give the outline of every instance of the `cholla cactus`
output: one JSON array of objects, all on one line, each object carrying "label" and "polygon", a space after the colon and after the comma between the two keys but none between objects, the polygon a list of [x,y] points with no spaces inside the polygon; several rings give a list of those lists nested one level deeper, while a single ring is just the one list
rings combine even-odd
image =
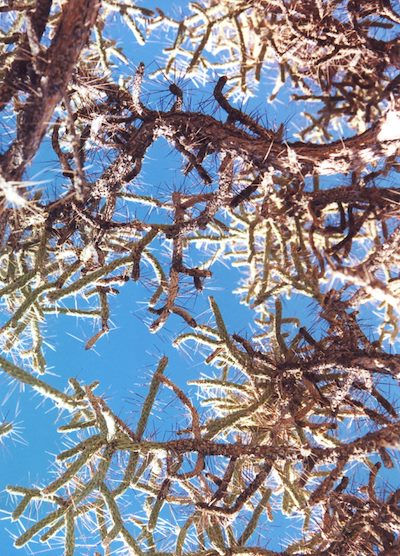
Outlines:
[{"label": "cholla cactus", "polygon": [[[399,324],[399,189],[395,186],[399,145],[398,47],[392,36],[399,18],[390,2],[306,2],[284,1],[190,3],[192,14],[179,23],[167,14],[127,3],[71,0],[64,2],[12,3],[2,9],[0,108],[10,132],[0,154],[0,288],[2,307],[0,368],[11,380],[35,391],[68,417],[58,429],[68,447],[56,457],[57,477],[41,486],[8,486],[8,492],[20,498],[11,517],[25,528],[14,543],[19,549],[34,541],[62,544],[65,556],[78,555],[85,530],[103,553],[198,556],[272,554],[352,555],[395,554],[399,547],[400,491],[396,486],[381,487],[385,470],[396,466],[400,431],[396,398],[400,374],[400,356],[396,354]],[[93,320],[99,328],[85,342],[89,350],[110,332],[111,299],[127,282],[145,279],[151,293],[147,301],[151,331],[157,333],[175,314],[189,329],[175,338],[175,347],[191,346],[213,371],[193,382],[199,390],[200,403],[170,378],[166,357],[160,358],[135,427],[125,422],[99,392],[99,386],[70,378],[66,391],[53,386],[43,350],[48,314],[64,314]],[[213,110],[189,111],[184,88],[171,82],[166,110],[144,98],[145,65],[138,63],[136,70],[115,80],[114,58],[125,61],[123,52],[107,33],[111,16],[119,15],[140,43],[163,26],[175,26],[177,35],[166,70],[191,47],[188,70],[198,76],[204,66],[225,74],[216,80],[212,94]],[[225,89],[247,93],[274,59],[283,83],[303,89],[292,91],[294,101],[322,101],[322,107],[295,141],[234,106]],[[241,270],[239,282],[229,285],[253,314],[251,338],[236,332],[214,298],[209,298],[211,320],[195,316],[184,302],[188,290],[203,294],[218,260]],[[180,170],[187,187],[161,191],[157,198],[139,186],[143,163],[151,146],[164,139],[183,161]],[[149,421],[164,390],[174,395],[185,418],[169,440],[149,433]],[[62,186],[32,181],[29,167],[46,136],[63,177]],[[296,519],[301,531],[278,551],[267,547],[276,523]],[[295,308],[305,297],[312,302],[313,322],[310,326]],[[331,122],[357,130],[333,141]],[[210,46],[227,57],[223,64],[213,62],[207,51]],[[4,442],[14,426],[5,419],[0,428]],[[377,334],[372,336],[366,326],[373,310]],[[120,213],[121,203],[132,208]]]},{"label": "cholla cactus", "polygon": [[312,134],[314,139],[329,140],[328,124],[343,125],[343,115],[351,126],[361,132],[381,109],[381,100],[388,97],[398,85],[396,73],[399,63],[398,32],[399,16],[390,0],[381,2],[374,0],[361,2],[329,0],[220,0],[206,0],[202,2],[189,2],[189,15],[183,20],[168,18],[164,24],[175,29],[176,38],[173,47],[166,48],[168,61],[164,69],[169,75],[178,69],[187,71],[194,79],[206,80],[209,72],[229,75],[230,94],[244,96],[253,94],[264,75],[262,70],[266,67],[275,84],[270,96],[272,101],[286,83],[291,83],[297,90],[293,95],[293,99],[312,101],[322,105],[318,113],[305,111],[311,125],[300,131],[302,139]]}]

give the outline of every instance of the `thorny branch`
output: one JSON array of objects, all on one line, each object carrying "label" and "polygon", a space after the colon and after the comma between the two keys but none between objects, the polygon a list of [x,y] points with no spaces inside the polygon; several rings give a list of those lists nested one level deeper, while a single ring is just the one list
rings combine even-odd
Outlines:
[{"label": "thorny branch", "polygon": [[[178,25],[172,60],[192,41],[191,72],[201,66],[209,43],[227,49],[236,74],[218,78],[212,96],[217,113],[187,110],[185,87],[170,83],[170,109],[154,108],[142,92],[145,66],[140,63],[133,78],[113,81],[110,58],[124,55],[104,32],[109,14],[118,12],[140,43],[146,38],[142,29],[178,23],[161,12],[116,1],[68,0],[59,11],[56,2],[9,3],[10,25],[0,36],[0,107],[15,125],[0,155],[0,292],[6,317],[0,322],[1,368],[9,378],[39,393],[71,417],[59,430],[68,440],[68,448],[58,456],[58,475],[43,487],[9,487],[9,492],[22,497],[12,516],[15,521],[36,507],[39,514],[15,542],[17,548],[37,538],[45,544],[60,534],[67,556],[76,554],[78,533],[88,522],[106,556],[120,543],[132,554],[207,556],[242,554],[389,555],[399,547],[400,492],[391,484],[382,492],[382,469],[391,470],[397,464],[399,444],[398,404],[388,392],[399,387],[400,356],[394,352],[399,330],[399,190],[397,186],[399,135],[398,40],[373,35],[379,30],[392,30],[400,18],[390,0],[365,2],[303,1],[287,0],[191,3],[192,15]],[[177,347],[193,342],[215,369],[215,375],[195,381],[208,411],[202,415],[198,402],[164,374],[168,360],[161,358],[134,429],[112,411],[112,404],[94,392],[98,384],[84,385],[72,379],[67,393],[53,387],[47,377],[43,343],[47,315],[56,313],[92,319],[101,326],[85,345],[90,350],[110,329],[110,299],[128,282],[141,280],[152,287],[148,307],[155,320],[149,326],[154,333],[176,314],[188,327],[175,341]],[[282,84],[287,76],[303,91],[292,93],[295,101],[321,100],[323,107],[297,141],[285,137],[285,128],[273,129],[233,105],[223,90],[226,85],[246,91],[252,71],[257,80],[272,51],[277,56]],[[222,259],[243,271],[237,292],[255,315],[251,339],[232,331],[215,299],[210,298],[211,321],[206,325],[184,305],[186,290],[201,292],[208,286],[215,261]],[[139,183],[150,147],[164,139],[182,159],[182,183],[161,192],[153,183],[144,190]],[[169,440],[150,433],[150,420],[164,389],[168,389],[188,418]],[[24,180],[44,138],[50,138],[63,183],[42,187]],[[275,517],[276,508],[283,516],[302,516],[302,533],[279,552],[269,550],[266,540],[257,536]],[[285,299],[311,298],[316,326],[293,316]],[[361,312],[369,305],[379,310],[376,335],[369,332]],[[346,118],[353,132],[333,141],[331,123]],[[181,511],[175,527],[174,507]],[[168,521],[175,531],[161,529]]]}]

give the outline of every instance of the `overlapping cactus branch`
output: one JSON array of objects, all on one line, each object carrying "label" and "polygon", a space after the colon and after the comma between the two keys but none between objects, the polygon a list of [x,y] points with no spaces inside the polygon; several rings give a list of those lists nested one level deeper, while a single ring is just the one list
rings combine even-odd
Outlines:
[{"label": "overlapping cactus branch", "polygon": [[[210,409],[203,418],[192,400],[165,375],[167,359],[162,358],[152,380],[135,430],[128,426],[116,415],[102,397],[95,394],[96,384],[85,387],[74,381],[70,381],[73,392],[67,395],[28,379],[29,374],[2,360],[2,368],[13,377],[23,381],[71,412],[71,420],[60,428],[61,433],[70,437],[69,448],[57,456],[60,467],[56,479],[42,488],[8,487],[9,492],[23,497],[12,517],[19,520],[30,504],[40,509],[38,519],[15,542],[19,547],[38,536],[45,543],[56,534],[64,536],[65,554],[75,554],[75,532],[90,523],[99,536],[98,540],[107,555],[118,540],[133,554],[180,554],[184,555],[253,554],[252,536],[259,526],[265,527],[265,512],[271,521],[278,511],[284,515],[301,515],[303,519],[303,540],[291,544],[279,554],[339,554],[346,548],[349,554],[368,554],[369,548],[384,551],[394,546],[400,518],[399,490],[382,497],[376,483],[382,463],[391,470],[394,464],[392,450],[397,450],[400,426],[397,410],[379,391],[379,375],[390,377],[394,384],[400,373],[400,356],[384,353],[378,349],[349,352],[345,340],[333,348],[326,339],[315,343],[302,328],[290,344],[285,344],[283,329],[285,319],[279,315],[279,306],[271,318],[276,322],[271,328],[269,349],[228,331],[216,302],[210,299],[216,327],[203,326],[197,331],[178,338],[176,343],[194,341],[212,350],[207,360],[221,369],[218,375],[194,382],[205,393],[204,402]],[[171,390],[187,414],[188,422],[169,440],[146,436],[146,426],[162,388]],[[368,471],[356,492],[349,486],[354,468],[365,466]],[[162,523],[171,512],[178,511],[177,524],[165,539]],[[300,337],[311,345],[296,348]],[[143,516],[136,511],[145,499]],[[354,425],[357,420],[364,423],[363,431]],[[261,548],[261,554],[278,554]]]},{"label": "overlapping cactus branch", "polygon": [[[66,2],[13,3],[1,11],[13,16],[0,39],[2,80],[0,107],[15,127],[4,141],[0,163],[0,294],[4,311],[0,325],[1,367],[9,379],[32,389],[71,417],[60,429],[67,449],[57,456],[57,477],[45,486],[9,487],[21,499],[12,516],[25,528],[15,544],[62,542],[65,556],[73,556],[81,547],[80,534],[88,529],[102,553],[197,556],[276,555],[268,548],[269,522],[292,518],[301,521],[296,539],[287,540],[279,554],[349,556],[391,555],[399,549],[400,491],[385,479],[397,463],[400,424],[394,392],[399,388],[400,358],[395,352],[399,328],[399,190],[397,186],[400,118],[397,41],[370,36],[399,22],[391,2],[282,1],[192,3],[196,15],[179,25],[171,58],[177,57],[190,37],[194,46],[190,70],[200,67],[209,40],[222,49],[229,35],[230,61],[240,58],[238,75],[216,79],[212,99],[215,113],[187,110],[184,87],[170,83],[164,111],[144,98],[144,64],[117,82],[111,58],[124,55],[104,32],[109,14],[118,13],[141,43],[146,27],[177,23],[162,13],[115,1],[70,0]],[[215,373],[195,381],[201,402],[165,375],[166,357],[159,361],[135,429],[128,425],[96,391],[97,384],[84,385],[72,379],[68,393],[55,388],[47,378],[43,344],[48,314],[69,315],[94,320],[99,328],[85,343],[89,350],[110,330],[113,297],[128,281],[141,281],[152,290],[147,303],[152,319],[150,329],[155,333],[175,314],[187,324],[187,330],[174,341],[178,348],[192,343]],[[322,132],[323,143],[285,140],[284,129],[274,130],[233,105],[223,90],[229,83],[245,92],[251,72],[259,79],[261,65],[277,53],[283,81],[288,74],[310,99],[324,102],[319,115],[300,137],[310,139],[309,131]],[[187,308],[185,295],[207,289],[216,262],[221,261],[242,271],[236,292],[254,315],[251,336],[233,330],[214,298],[210,298],[209,323]],[[179,160],[182,180],[169,186],[145,185],[145,164],[157,142],[166,141]],[[186,419],[168,439],[150,433],[149,421],[166,390],[176,399]],[[46,185],[22,180],[44,137],[50,142],[60,176]],[[344,118],[358,133],[332,141],[328,123]],[[309,299],[313,318],[295,308]],[[0,436],[9,434],[10,423],[0,424]],[[375,331],[367,328],[373,310]]]},{"label": "overlapping cactus branch", "polygon": [[267,67],[275,83],[270,99],[275,98],[284,85],[290,82],[297,88],[292,99],[321,104],[319,111],[305,109],[309,125],[301,131],[302,139],[309,134],[324,140],[330,139],[329,123],[337,124],[344,117],[348,118],[351,126],[362,131],[366,125],[381,109],[380,103],[398,89],[400,57],[398,42],[398,28],[400,17],[396,3],[390,0],[373,0],[360,2],[335,0],[242,0],[207,0],[202,3],[190,2],[187,16],[183,18],[166,18],[163,23],[173,29],[175,34],[174,45],[165,49],[168,59],[166,65],[155,73],[165,72],[170,76],[179,71],[202,82],[211,72],[228,73],[230,80],[230,94],[237,96],[251,94],[265,77],[263,70]]},{"label": "overlapping cactus branch", "polygon": [[[2,186],[5,205],[3,212],[2,294],[13,317],[1,327],[5,349],[13,349],[29,333],[33,339],[30,349],[37,369],[44,369],[40,340],[40,328],[46,314],[56,312],[100,319],[101,329],[87,344],[88,349],[109,329],[109,296],[118,292],[117,287],[130,279],[139,280],[144,263],[154,270],[155,291],[150,301],[150,310],[158,315],[151,328],[155,331],[164,324],[169,314],[176,313],[192,326],[197,324],[179,302],[181,282],[191,280],[195,289],[201,290],[205,279],[211,275],[210,266],[216,250],[231,249],[237,265],[243,251],[236,246],[246,234],[256,282],[249,289],[247,298],[256,291],[255,306],[269,296],[265,265],[271,266],[267,273],[275,283],[273,267],[265,258],[277,255],[284,267],[290,259],[298,278],[280,275],[272,290],[296,285],[311,295],[319,296],[318,277],[323,276],[327,264],[337,273],[342,272],[351,283],[365,284],[369,275],[367,266],[355,273],[341,265],[342,260],[353,253],[352,247],[370,235],[369,228],[378,224],[383,228],[376,231],[375,242],[382,243],[382,234],[388,235],[386,221],[396,216],[398,203],[396,188],[377,188],[370,173],[364,173],[365,160],[377,165],[394,157],[400,141],[384,135],[389,116],[397,109],[396,104],[366,132],[352,138],[323,145],[284,141],[270,130],[263,128],[248,116],[231,106],[223,95],[224,78],[219,79],[214,90],[215,99],[228,115],[227,123],[202,113],[181,111],[176,101],[169,111],[163,112],[145,107],[139,98],[144,66],[139,66],[131,91],[106,79],[98,79],[94,95],[90,83],[96,78],[87,64],[70,84],[59,117],[52,127],[52,143],[65,177],[70,183],[66,192],[48,203],[44,198],[44,193],[29,187],[19,192],[6,162],[3,168]],[[138,178],[148,149],[161,136],[186,159],[185,174],[191,174],[193,187],[189,194],[175,192],[165,200],[129,191],[129,183]],[[324,175],[353,172],[353,186],[318,190],[316,179],[312,191],[306,185],[304,174]],[[205,244],[216,246],[193,267],[186,254],[189,245]],[[393,309],[395,297],[391,287],[375,278],[366,293],[379,291]],[[99,164],[104,168],[98,177],[91,175],[89,160],[94,145],[104,154]],[[150,247],[161,241],[170,246],[171,256],[168,269]],[[77,309],[67,306],[68,298],[98,299],[96,304]],[[120,218],[121,202],[135,203],[139,216]],[[160,219],[143,214],[142,208],[150,205],[160,211]],[[183,93],[176,84],[169,88],[179,102]],[[336,213],[341,220],[337,225],[327,224]],[[258,244],[262,237],[268,238],[262,249]],[[113,161],[107,166],[103,163],[110,155]],[[283,250],[272,247],[280,242]],[[13,202],[18,206],[7,206],[7,201]]]}]

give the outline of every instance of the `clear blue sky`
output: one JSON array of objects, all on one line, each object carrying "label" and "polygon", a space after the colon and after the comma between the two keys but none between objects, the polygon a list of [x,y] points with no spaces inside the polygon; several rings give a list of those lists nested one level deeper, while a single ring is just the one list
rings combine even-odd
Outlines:
[{"label": "clear blue sky", "polygon": [[[51,382],[62,390],[65,386],[67,378],[73,376],[87,383],[98,379],[101,383],[100,391],[105,393],[114,411],[130,424],[134,425],[138,417],[142,398],[146,393],[149,379],[159,357],[165,353],[170,359],[167,373],[180,387],[204,373],[212,373],[197,355],[173,349],[171,343],[178,333],[186,330],[181,318],[172,317],[158,335],[150,334],[147,327],[149,315],[146,311],[146,301],[150,297],[145,284],[130,282],[121,289],[121,293],[112,300],[112,321],[115,326],[107,336],[102,338],[92,351],[84,351],[84,344],[93,333],[92,324],[72,317],[48,317],[46,339],[49,345],[46,355],[52,377]],[[29,485],[46,483],[52,471],[52,455],[60,451],[61,441],[55,426],[50,426],[57,418],[57,413],[29,390],[21,391],[18,386],[4,402],[0,412],[6,417],[15,415],[15,407],[18,406],[16,422],[20,422],[22,441],[5,441],[0,450],[0,489],[7,484]],[[187,299],[188,306],[193,308],[194,315],[201,315],[204,323],[211,316],[206,296],[213,294],[229,324],[230,331],[245,335],[250,333],[251,314],[232,293],[239,276],[238,270],[230,269],[222,263],[215,265],[212,279],[206,281],[204,291]],[[149,150],[139,182],[149,184],[146,193],[156,195],[160,188],[171,188],[171,184],[179,185],[181,160],[162,139]],[[127,29],[116,22],[109,32],[123,43],[130,62],[129,73],[141,61],[145,61],[147,73],[155,70],[157,57],[161,57],[164,44],[154,37],[143,47],[136,45]],[[301,109],[288,101],[287,91],[283,90],[274,106],[266,105],[267,85],[263,80],[259,96],[249,102],[249,109],[268,110],[268,120],[278,126],[281,121],[288,121],[290,127]],[[166,437],[175,429],[181,408],[177,403],[170,403],[174,396],[168,394],[149,428],[165,433]],[[31,175],[46,180],[53,180],[54,156],[45,145],[31,167]],[[6,520],[8,514],[4,513],[0,528],[0,555],[7,556],[26,553],[24,549],[18,551],[13,547],[8,531],[16,535],[16,525]],[[291,316],[300,316],[304,325],[314,321],[309,299],[291,306]],[[33,554],[62,555],[62,549],[53,548],[46,551],[45,545],[33,544],[31,548]],[[154,92],[154,99],[165,94],[158,79],[157,83],[145,82],[144,88]],[[270,549],[281,547],[278,531],[273,529],[280,525],[279,519],[272,527]],[[0,496],[0,506],[6,512],[12,510],[13,506],[8,495],[2,492]],[[141,2],[147,7],[158,6],[167,11],[171,6],[170,1]],[[195,92],[198,99],[210,97],[211,83],[209,88]],[[189,97],[195,89],[189,81],[184,81],[183,87]],[[0,374],[1,392],[9,392],[6,378]],[[82,548],[77,554],[87,556],[94,553]],[[173,7],[178,10],[185,2],[173,2]]]},{"label": "clear blue sky", "polygon": [[[53,375],[48,381],[63,390],[69,377],[75,377],[87,384],[94,380],[101,380],[100,392],[105,393],[114,411],[126,420],[128,424],[135,424],[140,413],[142,398],[146,395],[150,377],[161,355],[165,354],[170,358],[167,374],[183,387],[187,380],[198,378],[200,372],[209,372],[199,358],[194,358],[172,348],[172,341],[185,327],[180,318],[173,316],[159,334],[150,334],[147,325],[151,319],[145,307],[150,294],[143,283],[128,283],[112,301],[112,318],[115,328],[98,342],[93,350],[85,351],[84,344],[93,333],[93,323],[66,316],[50,316],[46,323],[46,342],[48,346],[45,350],[49,371]],[[29,486],[46,484],[53,471],[52,455],[61,451],[61,438],[55,429],[61,424],[57,412],[31,391],[13,384],[11,395],[8,379],[0,373],[0,386],[4,398],[0,415],[13,419],[19,424],[21,441],[5,439],[0,449],[0,507],[2,520],[0,524],[0,556],[30,553],[39,554],[43,553],[57,556],[63,553],[62,548],[48,548],[38,542],[19,550],[13,547],[11,536],[18,534],[18,525],[9,521],[9,512],[14,509],[15,503],[3,489],[8,484]],[[213,278],[207,281],[205,291],[187,300],[188,306],[192,306],[196,315],[206,310],[210,316],[207,295],[214,294],[228,317],[233,331],[245,331],[250,313],[231,295],[232,285],[237,282],[238,272],[234,271],[234,277],[227,272],[227,267],[216,264]],[[160,140],[150,149],[139,182],[149,184],[148,194],[156,195],[160,188],[168,188],[180,178],[181,160],[164,140]],[[120,71],[133,74],[134,68],[143,60],[146,65],[146,74],[158,68],[156,60],[161,58],[164,44],[153,38],[143,47],[136,45],[131,34],[122,24],[115,22],[110,28],[110,35],[119,38],[129,59],[129,68],[120,67]],[[43,185],[51,190],[58,162],[45,142],[32,165],[28,175],[47,182]],[[165,406],[154,419],[148,430],[156,429],[170,435],[175,428],[181,407],[174,402],[174,397],[169,394],[165,399]],[[154,92],[150,98],[155,104],[158,97],[165,96],[168,84],[146,81],[144,88]],[[155,4],[166,10],[172,5],[168,2],[143,2],[147,6]],[[199,99],[210,94],[209,89],[197,93]],[[92,553],[82,548],[77,554],[84,556]],[[189,93],[196,89],[187,81]],[[174,2],[174,8],[178,8],[180,2]]]}]

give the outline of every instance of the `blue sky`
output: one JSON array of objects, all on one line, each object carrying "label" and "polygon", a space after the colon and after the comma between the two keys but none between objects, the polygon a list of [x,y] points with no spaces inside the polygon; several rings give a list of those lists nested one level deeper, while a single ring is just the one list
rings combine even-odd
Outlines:
[{"label": "blue sky", "polygon": [[[141,404],[146,393],[151,376],[161,355],[166,354],[169,358],[168,375],[183,388],[188,380],[198,378],[200,373],[209,371],[198,357],[172,348],[173,339],[186,328],[179,317],[172,316],[165,327],[156,335],[149,333],[148,326],[151,318],[146,310],[146,301],[150,295],[145,283],[129,283],[120,290],[120,294],[112,299],[112,317],[113,329],[88,352],[83,345],[94,332],[92,323],[67,316],[49,316],[46,321],[45,352],[51,384],[64,390],[68,377],[75,377],[87,384],[96,379],[101,381],[100,391],[105,394],[114,411],[134,426],[140,414]],[[2,374],[0,378],[0,386],[5,395],[1,410],[4,419],[11,418],[18,424],[19,434],[12,439],[6,439],[0,449],[0,503],[1,513],[0,536],[1,556],[25,553],[59,555],[63,554],[62,548],[49,547],[34,542],[28,547],[18,550],[13,545],[12,537],[21,532],[18,524],[9,522],[9,513],[15,506],[15,501],[3,490],[6,485],[45,485],[54,470],[52,457],[62,449],[62,441],[55,429],[63,422],[52,406],[30,391],[12,383]],[[238,271],[227,272],[227,265],[222,263],[215,266],[213,278],[207,281],[205,290],[200,294],[189,294],[187,304],[192,307],[195,315],[205,312],[205,320],[211,316],[206,296],[213,294],[218,300],[224,313],[228,315],[232,331],[244,332],[251,313],[231,295],[232,284],[237,282]],[[170,191],[180,177],[181,160],[164,140],[159,140],[148,152],[139,183],[149,186],[145,193],[155,195],[164,188]],[[110,27],[110,34],[122,42],[129,61],[129,68],[121,67],[118,71],[132,73],[141,60],[146,64],[146,74],[158,68],[156,60],[162,58],[162,44],[159,37],[150,39],[145,46],[138,46],[124,25],[116,21]],[[58,164],[48,142],[44,142],[29,171],[29,178],[43,181],[43,186],[52,191],[54,183],[63,184],[57,173]],[[171,394],[166,395],[164,402],[147,431],[155,430],[168,437],[176,427],[182,409]],[[169,83],[145,80],[144,90],[149,92],[150,102],[156,105],[166,94]],[[185,85],[188,96],[195,92],[198,99],[210,96],[210,91],[197,89],[187,80]],[[172,5],[168,2],[152,3],[166,9]],[[90,554],[83,547],[76,553],[84,556]]]},{"label": "blue sky", "polygon": [[[141,401],[145,395],[151,374],[155,369],[157,360],[165,353],[169,358],[168,374],[179,386],[184,387],[187,381],[212,372],[194,352],[173,349],[171,345],[175,336],[187,329],[180,318],[173,316],[158,334],[151,334],[148,329],[149,315],[146,310],[146,302],[150,296],[145,279],[138,283],[129,282],[112,301],[112,331],[98,342],[93,350],[85,351],[84,344],[93,333],[92,323],[61,315],[49,317],[46,324],[46,356],[53,384],[63,390],[68,377],[74,376],[87,383],[98,379],[101,383],[100,391],[105,394],[113,410],[129,424],[135,424],[139,415]],[[5,399],[1,411],[5,417],[15,415],[21,430],[21,440],[5,441],[0,450],[0,489],[7,484],[29,485],[45,484],[52,471],[51,456],[61,450],[61,440],[53,425],[58,416],[51,406],[29,391],[13,386],[13,391]],[[206,282],[204,292],[188,295],[186,304],[205,323],[211,316],[207,296],[214,295],[229,325],[229,331],[248,336],[251,332],[251,313],[232,292],[238,280],[239,271],[230,267],[230,262],[222,261],[213,267],[213,277]],[[159,140],[149,151],[137,185],[146,189],[146,193],[156,196],[158,191],[180,186],[181,159],[164,140]],[[122,43],[129,60],[129,68],[120,67],[120,71],[129,71],[132,75],[139,62],[144,61],[147,74],[158,68],[155,60],[162,56],[163,44],[158,34],[142,47],[135,44],[129,31],[116,20],[110,28],[110,33]],[[277,127],[282,122],[288,122],[288,128],[292,133],[300,107],[288,101],[288,93],[283,89],[274,106],[264,104],[271,84],[264,79],[261,83],[259,95],[248,101],[247,110],[267,111],[268,120]],[[176,427],[182,409],[168,393],[148,428],[169,437]],[[17,552],[7,531],[16,534],[19,527],[6,520],[8,511],[12,508],[9,496],[3,491],[0,496],[0,506],[4,511],[0,529],[1,556],[11,556]],[[45,144],[32,165],[30,174],[51,184],[54,179],[54,156]],[[297,298],[296,304],[285,301],[283,309],[302,319],[302,325],[314,326],[313,305],[308,298]],[[167,95],[168,82],[164,86],[159,78],[154,82],[145,80],[144,87],[154,105]],[[188,99],[194,95],[196,99],[209,98],[213,82],[203,89],[195,88],[190,81],[184,79],[182,86]],[[57,556],[62,554],[62,548],[50,548],[38,544],[30,546],[34,554],[46,553]],[[278,519],[268,534],[271,538],[270,549],[279,548],[281,539],[274,528],[282,525]],[[142,4],[147,7],[158,6],[166,10],[172,7],[170,2],[153,0]],[[10,391],[7,379],[0,374],[2,392]],[[173,6],[177,11],[185,2],[174,2]],[[88,556],[89,552],[82,548],[78,555]],[[24,548],[17,553],[26,553]]]}]

